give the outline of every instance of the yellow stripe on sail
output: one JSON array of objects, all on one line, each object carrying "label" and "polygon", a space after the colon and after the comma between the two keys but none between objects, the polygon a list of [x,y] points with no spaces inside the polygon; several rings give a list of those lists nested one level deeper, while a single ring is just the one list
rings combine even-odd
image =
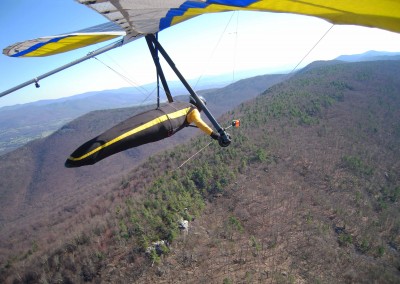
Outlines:
[{"label": "yellow stripe on sail", "polygon": [[85,154],[80,157],[69,157],[69,160],[74,161],[78,161],[86,158],[111,145],[139,132],[145,130],[149,128],[165,121],[169,119],[174,119],[182,116],[186,116],[190,109],[190,107],[175,112],[167,115],[163,115],[152,120],[127,132],[126,132],[121,135],[102,145]]},{"label": "yellow stripe on sail", "polygon": [[235,11],[240,10],[291,13],[318,17],[335,24],[345,24],[366,26],[379,28],[395,32],[400,32],[399,1],[389,0],[365,0],[360,3],[360,1],[338,0],[331,1],[323,0],[309,0],[305,1],[283,0],[260,0],[258,1],[249,1],[249,5],[229,5],[230,1],[225,1],[225,4],[211,4],[204,7],[196,7],[187,9],[183,14],[173,17],[171,25],[177,24],[193,17],[207,13],[215,13],[227,11]]},{"label": "yellow stripe on sail", "polygon": [[90,35],[85,34],[81,35],[71,35],[57,41],[47,43],[41,46],[36,49],[29,52],[21,57],[36,57],[47,56],[61,53],[88,46],[94,44],[109,40],[121,35],[107,34],[92,34]]}]

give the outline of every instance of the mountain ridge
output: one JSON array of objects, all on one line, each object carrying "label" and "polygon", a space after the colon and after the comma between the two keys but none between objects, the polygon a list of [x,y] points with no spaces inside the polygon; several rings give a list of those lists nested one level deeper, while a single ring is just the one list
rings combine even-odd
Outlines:
[{"label": "mountain ridge", "polygon": [[[12,107],[5,107],[0,110],[0,131],[2,134],[0,142],[0,155],[11,151],[37,138],[43,138],[54,132],[65,124],[74,119],[91,111],[98,110],[138,106],[138,107],[150,104],[143,101],[144,93],[154,93],[156,86],[155,84],[151,84],[137,88],[125,88],[117,90],[111,90],[99,92],[91,92],[71,97],[54,100],[49,100],[36,102]],[[176,96],[185,95],[187,92],[183,85],[178,82],[170,82],[171,92]],[[208,92],[213,88],[220,87],[222,83],[205,82],[201,86],[207,89],[199,90],[199,93]],[[164,98],[163,94],[160,95]],[[148,91],[149,89],[154,91]]]},{"label": "mountain ridge", "polygon": [[[146,104],[142,98],[152,94],[155,96],[156,83],[152,83],[143,86],[135,87],[127,87],[114,90],[109,90],[94,92],[90,92],[69,97],[52,100],[44,100],[26,104],[4,107],[0,108],[0,131],[2,134],[0,142],[0,155],[11,151],[37,138],[42,138],[47,136],[55,131],[63,125],[73,119],[90,111],[101,109],[107,109]],[[204,90],[218,88],[229,85],[233,80],[232,74],[226,74],[218,76],[207,76],[189,81],[195,83],[197,89]],[[398,53],[370,51],[362,54],[348,55],[339,56],[336,60],[351,62],[369,60],[389,60],[398,59]],[[187,91],[180,82],[174,81],[169,84],[174,96],[185,95]],[[254,71],[242,71],[236,73],[235,80],[246,78],[253,75]],[[263,72],[259,70],[255,73],[259,74]]]},{"label": "mountain ridge", "polygon": [[378,51],[373,50],[360,54],[346,55],[342,55],[334,59],[337,60],[349,62],[359,62],[368,61],[389,60],[399,60],[400,58],[400,52],[392,52]]}]

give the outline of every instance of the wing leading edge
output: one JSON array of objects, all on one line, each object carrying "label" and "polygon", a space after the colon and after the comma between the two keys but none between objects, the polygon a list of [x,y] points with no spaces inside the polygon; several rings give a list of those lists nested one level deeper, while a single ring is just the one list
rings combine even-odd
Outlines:
[{"label": "wing leading edge", "polygon": [[12,57],[36,57],[47,56],[65,52],[105,41],[118,37],[123,36],[127,33],[117,25],[110,22],[74,32],[55,36],[43,37],[13,44],[3,50],[3,54]]},{"label": "wing leading edge", "polygon": [[347,24],[378,28],[400,33],[400,1],[386,0],[360,0],[356,1],[340,0],[222,0],[196,0],[192,1],[176,0],[76,0],[106,17],[111,22],[76,32],[50,37],[45,37],[14,44],[4,49],[3,53],[8,56],[17,57],[46,56],[68,51],[104,41],[123,35],[128,42],[147,34],[152,34],[184,21],[203,14],[240,10],[289,13],[299,14],[317,17],[336,24]]},{"label": "wing leading edge", "polygon": [[122,27],[126,32],[128,36],[135,36],[139,34],[154,33],[191,18],[202,14],[229,11],[242,10],[292,13],[318,17],[336,24],[347,24],[374,27],[396,32],[400,32],[400,1],[386,0],[360,0],[356,1],[340,0],[246,0],[196,0],[192,1],[176,0],[76,0],[91,8]]}]

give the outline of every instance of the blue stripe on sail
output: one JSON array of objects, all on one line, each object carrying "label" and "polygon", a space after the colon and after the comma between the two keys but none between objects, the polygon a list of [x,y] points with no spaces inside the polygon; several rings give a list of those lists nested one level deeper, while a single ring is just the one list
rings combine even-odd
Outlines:
[{"label": "blue stripe on sail", "polygon": [[209,0],[205,2],[199,2],[187,1],[182,4],[179,8],[174,8],[169,10],[165,17],[160,20],[159,30],[162,30],[171,26],[173,19],[178,16],[183,16],[189,9],[194,8],[198,8],[203,9],[212,4],[216,4],[237,7],[246,7],[258,1],[259,0]]},{"label": "blue stripe on sail", "polygon": [[12,57],[19,57],[24,56],[30,53],[35,51],[49,43],[57,42],[65,38],[69,37],[71,36],[65,36],[61,37],[53,38],[45,42],[40,43],[36,44],[25,50],[17,53],[11,56]]},{"label": "blue stripe on sail", "polygon": [[193,8],[204,8],[208,6],[210,4],[203,2],[196,2],[188,1],[184,3],[178,8],[174,8],[169,10],[165,17],[160,20],[160,31],[171,26],[172,21],[176,16],[180,16],[184,15],[187,11],[188,9]]}]

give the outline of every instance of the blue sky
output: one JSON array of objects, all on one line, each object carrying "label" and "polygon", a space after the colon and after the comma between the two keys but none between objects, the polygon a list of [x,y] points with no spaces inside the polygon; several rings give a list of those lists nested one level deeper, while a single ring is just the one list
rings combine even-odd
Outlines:
[{"label": "blue sky", "polygon": [[[281,72],[293,69],[332,25],[322,20],[303,16],[257,12],[237,12],[200,16],[159,33],[159,39],[185,77],[190,79],[209,75],[232,74],[232,81],[241,70],[252,70],[260,74]],[[42,36],[55,35],[78,30],[106,22],[105,18],[83,5],[71,0],[2,0],[2,8],[0,12],[0,45],[2,49],[13,43]],[[0,99],[0,106],[10,105],[45,99],[53,99],[87,92],[133,86],[96,60],[92,59],[40,81],[41,89],[29,86]],[[400,52],[400,34],[368,28],[349,26],[334,26],[330,31],[304,61],[300,67],[316,60],[330,60],[344,54],[356,54],[372,50]],[[8,89],[85,55],[89,52],[105,45],[104,43],[67,53],[43,58],[9,58],[0,54],[0,92]],[[155,69],[144,39],[141,39],[97,57],[102,61],[124,75],[137,86],[155,81]],[[167,79],[176,80],[175,76],[165,67]]]}]

